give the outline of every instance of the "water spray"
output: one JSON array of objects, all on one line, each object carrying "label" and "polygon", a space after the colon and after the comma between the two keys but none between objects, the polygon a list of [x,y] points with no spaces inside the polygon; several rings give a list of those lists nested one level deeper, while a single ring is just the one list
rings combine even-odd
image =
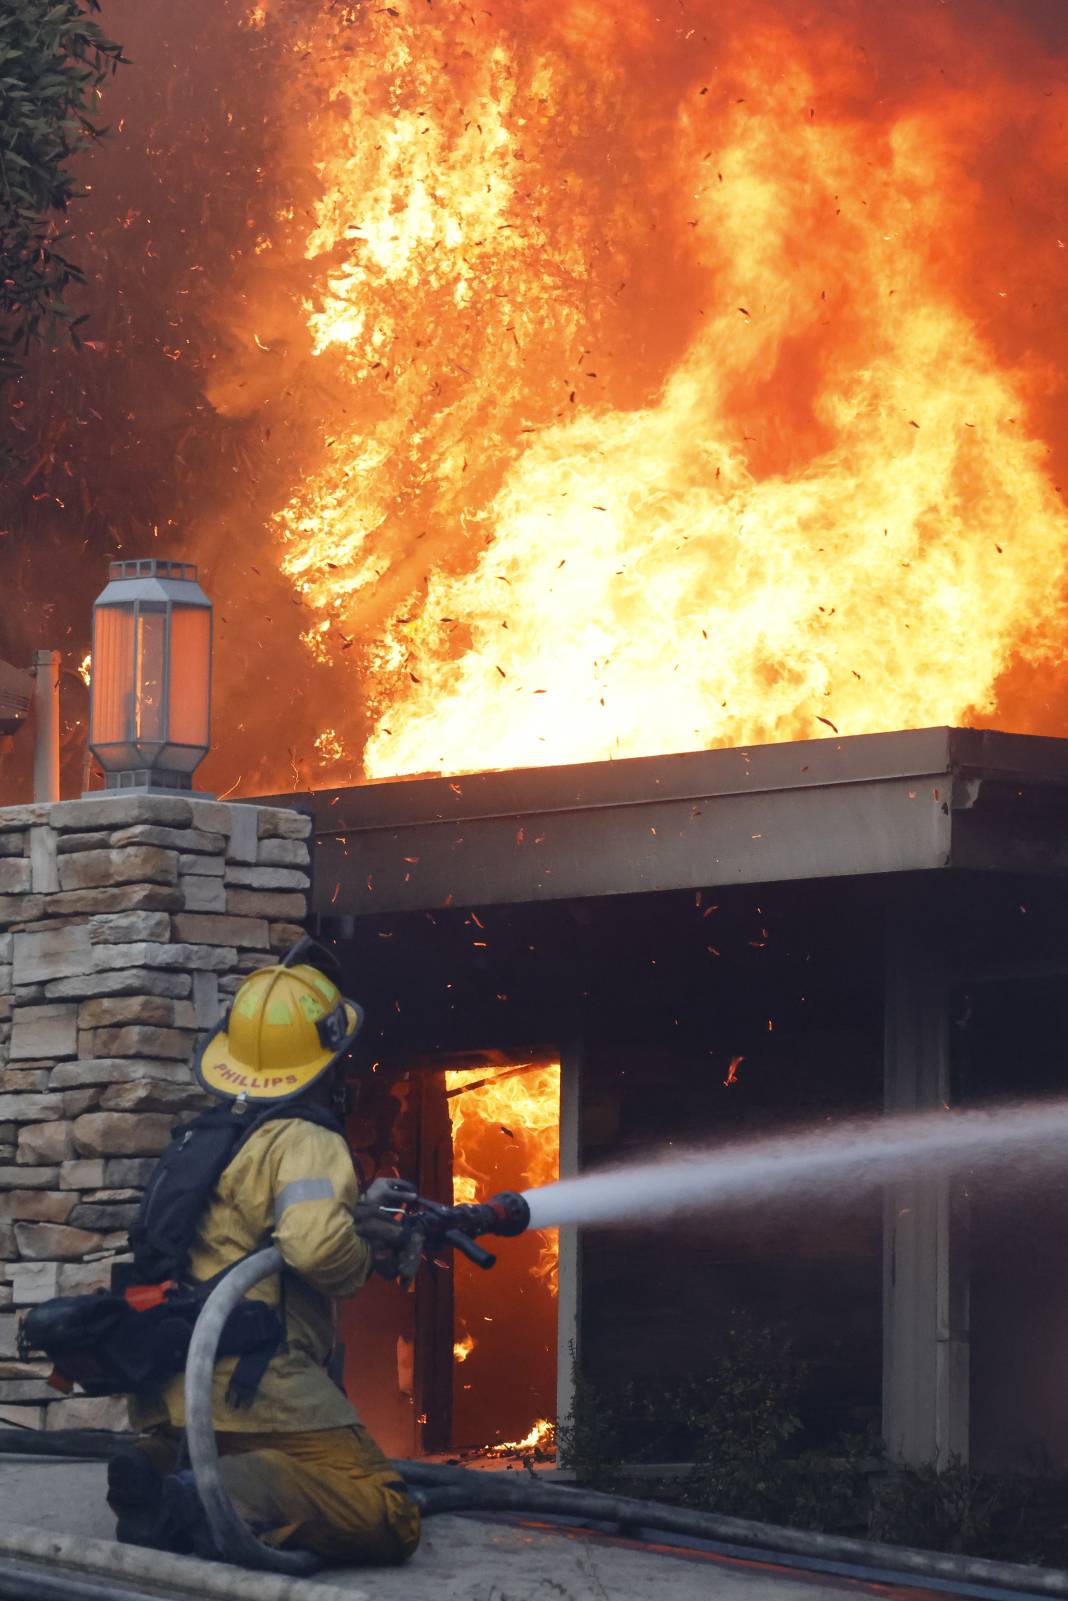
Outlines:
[{"label": "water spray", "polygon": [[523,1193],[530,1210],[530,1228],[547,1229],[572,1224],[612,1226],[705,1212],[745,1200],[854,1198],[887,1182],[930,1177],[948,1177],[978,1165],[1002,1170],[1026,1157],[1030,1182],[1039,1163],[1062,1159],[1068,1151],[1068,1098],[1018,1106],[881,1116],[711,1148],[672,1149],[650,1159],[566,1179]]}]

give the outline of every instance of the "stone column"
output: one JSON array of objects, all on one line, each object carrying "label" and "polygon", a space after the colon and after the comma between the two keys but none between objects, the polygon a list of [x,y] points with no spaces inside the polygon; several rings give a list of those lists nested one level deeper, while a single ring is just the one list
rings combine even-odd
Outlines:
[{"label": "stone column", "polygon": [[125,1253],[126,1233],[156,1154],[165,1147],[174,1123],[204,1103],[190,1069],[197,1032],[214,1025],[245,973],[275,961],[299,935],[307,909],[310,818],[287,810],[204,800],[115,794],[83,800],[0,809],[0,1423],[50,1427],[125,1427],[123,1402],[58,1396],[45,1384],[48,1368],[17,1362],[16,1339],[20,1312],[37,1301],[108,1285],[111,1265]]},{"label": "stone column", "polygon": [[[887,1186],[884,1201],[883,1433],[890,1455],[912,1465],[935,1463],[942,1468],[955,1456],[967,1461],[969,1421],[969,1276],[966,1202],[959,1185],[935,1173],[916,1180]],[[895,911],[889,923],[886,956],[885,1044],[885,1106],[888,1113],[942,1111],[950,1102],[948,986],[945,964],[935,942],[926,939],[922,917],[911,918]]]}]

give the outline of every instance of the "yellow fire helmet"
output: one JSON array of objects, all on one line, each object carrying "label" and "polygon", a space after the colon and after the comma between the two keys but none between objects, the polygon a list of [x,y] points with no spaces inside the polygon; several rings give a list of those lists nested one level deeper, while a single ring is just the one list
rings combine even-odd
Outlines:
[{"label": "yellow fire helmet", "polygon": [[361,1006],[343,997],[335,984],[313,965],[271,966],[253,972],[241,983],[228,1014],[196,1052],[195,1071],[202,1086],[216,1096],[264,1104],[284,1101],[301,1095],[349,1050],[365,1019]]}]

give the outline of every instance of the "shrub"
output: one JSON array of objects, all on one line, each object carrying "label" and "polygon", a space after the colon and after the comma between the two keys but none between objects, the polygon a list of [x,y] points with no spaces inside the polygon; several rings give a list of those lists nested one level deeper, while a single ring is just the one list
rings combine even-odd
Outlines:
[{"label": "shrub", "polygon": [[[1039,1461],[1016,1473],[980,1473],[956,1459],[944,1467],[905,1467],[888,1461],[878,1438],[858,1431],[819,1451],[799,1448],[812,1398],[806,1394],[807,1371],[786,1333],[735,1315],[723,1356],[706,1375],[671,1382],[647,1376],[617,1387],[602,1386],[576,1368],[574,1409],[557,1434],[560,1462],[593,1487],[769,1523],[855,1535],[877,1541],[1027,1563],[1068,1564],[1068,1484]],[[681,1461],[691,1464],[684,1471],[658,1477],[634,1472],[636,1466]]]}]

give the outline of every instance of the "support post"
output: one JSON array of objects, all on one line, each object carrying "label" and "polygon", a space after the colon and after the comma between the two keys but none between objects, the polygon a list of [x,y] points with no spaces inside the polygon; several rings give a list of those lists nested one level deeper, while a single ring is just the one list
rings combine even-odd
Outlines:
[{"label": "support post", "polygon": [[[426,1454],[449,1452],[453,1437],[454,1327],[454,1267],[444,1271],[431,1271],[420,1274],[414,1299],[414,1378],[415,1412],[419,1429],[419,1449]],[[415,1104],[418,1118],[418,1182],[421,1193],[449,1198],[453,1192],[453,1148],[444,1069],[418,1075]]]},{"label": "support post", "polygon": [[[958,1183],[937,1175],[886,1186],[884,1203],[883,1430],[890,1456],[913,1465],[934,1463],[943,1468],[953,1456],[967,1461],[969,1441],[969,1274],[966,1200]],[[888,922],[885,961],[884,1080],[886,1112],[940,1111],[949,1106],[951,1092],[948,1018],[949,984],[945,958],[924,935],[922,919],[894,911]]]},{"label": "support post", "polygon": [[[557,1423],[563,1422],[572,1413],[574,1401],[573,1366],[578,1356],[581,1293],[578,1230],[573,1224],[559,1229],[557,1321]],[[561,1179],[575,1176],[579,1173],[582,1042],[574,1041],[561,1050],[560,1101],[560,1152],[559,1175]]]},{"label": "support post", "polygon": [[33,798],[35,802],[54,803],[60,800],[59,737],[59,703],[60,657],[58,650],[37,650],[34,655],[34,727]]}]

